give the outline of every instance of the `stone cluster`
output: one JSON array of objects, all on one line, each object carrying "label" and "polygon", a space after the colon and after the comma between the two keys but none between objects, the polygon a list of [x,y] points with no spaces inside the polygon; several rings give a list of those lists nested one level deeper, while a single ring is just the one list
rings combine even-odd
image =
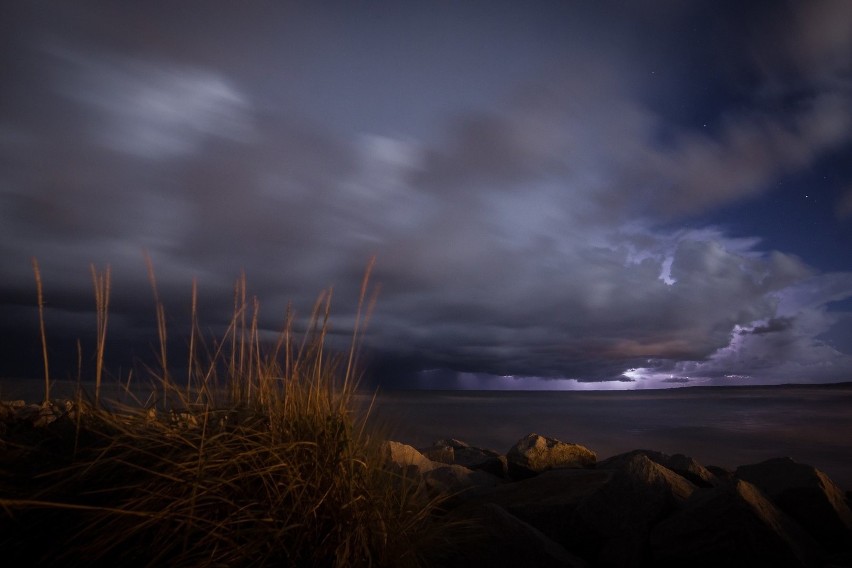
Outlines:
[{"label": "stone cluster", "polygon": [[460,440],[446,439],[420,450],[394,441],[386,443],[388,463],[406,476],[417,476],[430,488],[451,493],[449,517],[467,523],[469,539],[452,550],[436,551],[434,563],[448,568],[468,566],[614,567],[651,566],[787,566],[791,567],[852,566],[852,516],[848,497],[822,471],[784,457],[728,471],[718,467],[706,467],[689,457],[639,449],[598,462],[594,452],[584,447],[529,433],[504,454],[472,446]]},{"label": "stone cluster", "polygon": [[[24,424],[37,428],[45,428],[59,420],[76,420],[79,415],[87,413],[91,407],[84,401],[78,401],[66,399],[59,399],[51,401],[46,401],[40,404],[28,404],[22,400],[0,401],[0,436],[4,435],[9,427],[13,425]],[[3,444],[1,437],[0,444]]]}]

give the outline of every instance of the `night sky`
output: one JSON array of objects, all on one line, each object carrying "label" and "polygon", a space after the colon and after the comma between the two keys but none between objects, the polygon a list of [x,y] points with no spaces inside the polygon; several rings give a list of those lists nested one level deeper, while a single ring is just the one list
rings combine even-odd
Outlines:
[{"label": "night sky", "polygon": [[113,278],[107,356],[114,373],[150,359],[156,341],[153,300],[143,254],[149,252],[175,333],[187,325],[193,277],[199,282],[201,326],[216,334],[231,313],[233,283],[243,269],[270,335],[281,326],[288,300],[304,319],[320,289],[334,285],[333,323],[342,336],[351,324],[361,277],[371,257],[377,257],[372,282],[381,287],[364,349],[370,379],[390,388],[656,388],[669,386],[841,382],[852,376],[852,1],[822,1],[438,2],[93,2],[0,2],[0,377],[38,377],[42,373],[32,256],[41,263],[47,336],[57,379],[72,374],[78,337],[91,367],[95,321],[90,265],[111,266]]}]

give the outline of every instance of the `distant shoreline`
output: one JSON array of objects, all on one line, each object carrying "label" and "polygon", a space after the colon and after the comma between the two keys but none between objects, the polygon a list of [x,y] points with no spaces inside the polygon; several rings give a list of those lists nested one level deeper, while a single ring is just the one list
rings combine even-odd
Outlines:
[{"label": "distant shoreline", "polygon": [[578,393],[590,392],[599,393],[603,392],[614,393],[662,392],[708,390],[751,389],[790,389],[813,388],[829,388],[852,389],[852,381],[834,383],[790,383],[763,385],[746,385],[742,384],[720,385],[703,385],[675,386],[663,388],[615,389],[554,389],[550,390],[542,389],[456,389],[402,388],[379,388],[380,392],[389,393],[422,392],[441,393],[475,392],[479,393],[484,392],[494,393],[498,392],[513,393],[542,393],[555,392]]},{"label": "distant shoreline", "polygon": [[[744,392],[750,390],[775,390],[780,391],[810,389],[829,390],[852,390],[852,380],[836,383],[785,383],[770,385],[745,385],[741,384],[721,385],[700,385],[676,386],[664,388],[632,389],[555,389],[551,390],[535,389],[463,389],[395,388],[385,388],[381,386],[363,387],[359,392],[371,395],[375,393],[391,395],[401,395],[421,393],[436,395],[446,394],[461,395],[465,393],[478,394],[490,393],[512,395],[554,393],[571,393],[575,394],[592,393],[597,396],[606,393],[617,393],[635,395],[647,392],[649,397],[654,394],[684,392],[713,392],[739,390]],[[0,378],[0,399],[21,398],[33,403],[32,397],[43,399],[44,387],[44,379],[12,377],[13,378]],[[95,383],[91,380],[82,380],[61,379],[51,381],[51,392],[66,397],[74,393],[79,383],[87,394],[94,394]],[[100,385],[107,396],[126,393],[126,382],[107,380]],[[155,384],[134,379],[130,381],[130,392],[137,394],[147,391]],[[173,382],[178,388],[183,383],[178,379]]]}]

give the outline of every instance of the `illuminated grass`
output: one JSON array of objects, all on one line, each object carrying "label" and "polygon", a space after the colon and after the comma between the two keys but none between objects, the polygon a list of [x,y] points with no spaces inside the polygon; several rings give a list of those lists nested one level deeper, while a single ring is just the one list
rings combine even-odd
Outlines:
[{"label": "illuminated grass", "polygon": [[233,317],[224,337],[214,342],[202,341],[197,319],[197,289],[193,282],[189,366],[185,384],[178,385],[167,370],[165,317],[149,262],[149,275],[155,298],[160,356],[157,380],[162,404],[98,405],[109,289],[109,267],[101,276],[92,268],[98,312],[97,377],[95,403],[87,406],[79,395],[73,412],[52,424],[49,439],[26,445],[9,435],[6,447],[18,452],[14,463],[2,463],[0,505],[7,511],[1,527],[7,551],[15,538],[21,551],[27,549],[44,563],[163,566],[383,566],[416,565],[425,546],[440,535],[433,516],[442,498],[429,497],[419,483],[395,474],[386,467],[382,433],[368,423],[368,409],[359,409],[355,403],[357,343],[371,303],[365,306],[369,269],[363,280],[356,324],[348,354],[330,354],[325,345],[330,322],[331,292],[322,294],[315,304],[309,329],[297,339],[289,309],[277,342],[270,346],[260,341],[257,300],[247,301],[245,277],[237,282]]}]

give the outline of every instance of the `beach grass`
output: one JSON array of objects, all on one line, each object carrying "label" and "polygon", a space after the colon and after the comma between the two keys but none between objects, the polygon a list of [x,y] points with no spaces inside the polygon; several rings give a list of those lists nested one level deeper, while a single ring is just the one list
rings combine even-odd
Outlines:
[{"label": "beach grass", "polygon": [[[447,527],[436,522],[443,497],[426,491],[420,482],[390,469],[386,462],[385,431],[370,420],[370,409],[356,403],[359,343],[375,297],[369,290],[370,264],[362,282],[356,319],[347,351],[333,351],[326,345],[330,330],[332,294],[328,289],[317,298],[307,329],[297,334],[293,310],[288,308],[277,341],[261,340],[258,299],[248,297],[245,275],[235,285],[233,316],[223,337],[205,339],[198,324],[197,285],[193,281],[188,371],[180,383],[169,369],[166,315],[157,291],[153,267],[147,258],[149,278],[154,295],[159,361],[146,371],[154,376],[158,395],[145,401],[102,404],[101,391],[110,288],[110,270],[91,269],[97,309],[96,373],[94,398],[81,390],[62,415],[39,436],[25,431],[5,432],[0,499],[4,549],[30,553],[32,563],[162,566],[413,566],[422,563],[422,552],[442,539]],[[41,278],[34,260],[43,347],[46,343]],[[45,354],[45,401],[50,401],[48,362]]]}]

